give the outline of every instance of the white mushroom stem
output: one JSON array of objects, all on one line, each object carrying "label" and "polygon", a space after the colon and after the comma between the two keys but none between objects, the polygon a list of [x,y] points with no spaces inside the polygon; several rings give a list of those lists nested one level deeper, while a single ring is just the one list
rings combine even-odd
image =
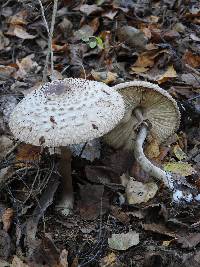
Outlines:
[{"label": "white mushroom stem", "polygon": [[136,159],[144,171],[148,173],[149,175],[158,179],[162,181],[168,188],[173,189],[173,182],[169,174],[152,164],[147,158],[144,153],[143,149],[143,145],[148,133],[148,128],[147,126],[143,124],[140,128],[134,146],[134,155]]},{"label": "white mushroom stem", "polygon": [[73,201],[74,203],[73,190],[72,180],[71,171],[71,151],[65,147],[61,147],[61,158],[59,164],[59,171],[62,177],[62,184],[61,182],[62,189],[59,202],[57,206],[57,207],[63,215],[67,215],[69,214],[71,209],[73,209]]}]

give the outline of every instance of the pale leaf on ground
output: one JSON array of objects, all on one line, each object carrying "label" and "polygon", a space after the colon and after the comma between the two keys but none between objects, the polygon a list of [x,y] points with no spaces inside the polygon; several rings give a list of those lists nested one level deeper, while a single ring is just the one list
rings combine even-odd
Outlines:
[{"label": "pale leaf on ground", "polygon": [[136,245],[139,244],[139,234],[134,231],[130,231],[130,232],[118,234],[112,234],[112,237],[110,238],[108,238],[108,244],[111,249],[120,250],[126,250],[131,247]]},{"label": "pale leaf on ground", "polygon": [[127,200],[129,204],[137,204],[144,203],[148,201],[154,197],[158,190],[158,186],[154,182],[150,182],[145,184],[141,183],[142,182],[134,181],[130,176],[130,179],[128,183],[126,188],[126,192]]}]

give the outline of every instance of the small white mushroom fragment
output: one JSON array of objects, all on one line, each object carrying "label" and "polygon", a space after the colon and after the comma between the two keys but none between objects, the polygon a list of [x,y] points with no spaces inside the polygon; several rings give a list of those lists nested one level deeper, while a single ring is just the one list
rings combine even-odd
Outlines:
[{"label": "small white mushroom fragment", "polygon": [[[63,80],[57,80],[46,83],[26,96],[16,107],[11,115],[9,125],[14,136],[22,142],[29,143],[37,146],[52,147],[65,147],[73,144],[77,144],[85,142],[101,136],[113,129],[122,118],[124,114],[124,101],[120,94],[113,89],[104,84],[99,82],[80,79],[67,78]],[[59,206],[66,208],[66,202],[68,206],[72,207],[73,201],[72,185],[70,167],[68,167],[68,176],[63,189],[66,193],[68,187],[70,190],[66,196],[63,192]],[[67,164],[66,161],[70,164],[71,153],[69,149],[62,149],[61,158],[64,160],[61,165]],[[66,176],[62,170],[62,176]]]},{"label": "small white mushroom fragment", "polygon": [[170,176],[166,172],[155,166],[147,159],[143,151],[143,145],[147,136],[154,138],[160,143],[161,143],[171,136],[179,127],[180,121],[180,113],[176,101],[171,96],[171,95],[157,85],[148,82],[140,81],[134,81],[122,83],[113,87],[117,91],[122,95],[125,101],[126,109],[125,116],[115,128],[104,137],[104,141],[116,149],[120,148],[134,151],[135,157],[143,169],[152,176],[163,181],[166,186],[172,189],[173,187],[173,182]]}]

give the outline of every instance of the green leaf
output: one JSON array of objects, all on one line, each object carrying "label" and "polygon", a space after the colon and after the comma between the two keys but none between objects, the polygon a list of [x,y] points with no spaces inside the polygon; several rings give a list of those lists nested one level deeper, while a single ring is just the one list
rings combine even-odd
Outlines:
[{"label": "green leaf", "polygon": [[103,40],[99,37],[96,37],[96,41],[98,45],[100,48],[104,48]]},{"label": "green leaf", "polygon": [[92,48],[92,49],[96,47],[97,46],[97,42],[95,41],[90,41],[89,44],[90,48]]},{"label": "green leaf", "polygon": [[192,166],[192,165],[187,162],[169,162],[164,164],[164,169],[165,171],[174,173],[184,176],[188,176],[193,174],[197,172],[195,170]]}]

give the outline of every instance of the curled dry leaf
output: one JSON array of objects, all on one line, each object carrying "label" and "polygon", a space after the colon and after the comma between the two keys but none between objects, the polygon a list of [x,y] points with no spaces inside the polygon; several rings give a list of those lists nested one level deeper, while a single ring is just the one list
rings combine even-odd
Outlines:
[{"label": "curled dry leaf", "polygon": [[139,244],[139,234],[134,231],[131,231],[127,233],[116,234],[112,234],[112,237],[110,238],[108,238],[108,244],[111,249],[122,250],[126,250],[131,247],[136,245]]},{"label": "curled dry leaf", "polygon": [[13,209],[11,208],[7,208],[4,212],[2,216],[3,227],[3,231],[4,229],[7,233],[8,231],[9,230],[11,226],[14,213]]}]

